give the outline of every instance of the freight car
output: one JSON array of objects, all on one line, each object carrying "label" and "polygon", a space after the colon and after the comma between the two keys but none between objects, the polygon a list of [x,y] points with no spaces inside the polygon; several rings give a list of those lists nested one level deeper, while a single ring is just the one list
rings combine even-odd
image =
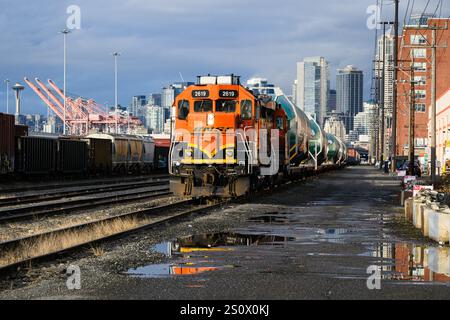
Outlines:
[{"label": "freight car", "polygon": [[0,113],[0,173],[2,175],[11,173],[14,171],[15,153],[15,127],[14,123],[15,121],[14,116],[7,114]]},{"label": "freight car", "polygon": [[[217,77],[211,76],[199,77],[197,85],[190,86],[177,97],[173,106],[172,136],[169,161],[169,172],[171,176],[171,190],[175,195],[198,197],[233,197],[242,195],[263,187],[270,187],[292,175],[307,171],[328,161],[328,146],[326,133],[310,118],[284,95],[281,89],[274,86],[265,87],[258,85],[252,88],[244,88],[240,83],[240,78],[232,75]],[[344,165],[346,158],[346,146],[336,138],[335,145],[335,154],[331,161],[333,165]]]},{"label": "freight car", "polygon": [[347,157],[348,155],[347,164],[350,165],[357,165],[361,164],[361,157],[359,153],[355,148],[351,147],[347,149]]},{"label": "freight car", "polygon": [[18,138],[16,152],[16,172],[26,175],[43,175],[60,174],[81,175],[87,173],[88,165],[88,153],[87,146],[85,142],[67,137],[60,137],[53,135],[33,135],[31,136],[25,136]]},{"label": "freight car", "polygon": [[153,139],[150,137],[126,135],[110,134],[98,133],[100,134],[92,134],[87,136],[86,139],[93,141],[93,139],[98,140],[105,140],[111,142],[111,152],[108,156],[107,152],[102,152],[102,155],[98,155],[96,162],[101,162],[107,165],[111,164],[112,171],[114,172],[126,174],[127,173],[139,173],[141,172],[148,173],[152,171],[154,167],[154,163],[155,145]]}]

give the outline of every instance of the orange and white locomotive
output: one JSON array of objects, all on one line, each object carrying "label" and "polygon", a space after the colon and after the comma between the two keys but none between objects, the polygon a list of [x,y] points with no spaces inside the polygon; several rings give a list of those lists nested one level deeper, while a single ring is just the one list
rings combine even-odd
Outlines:
[{"label": "orange and white locomotive", "polygon": [[169,163],[169,170],[171,174],[171,190],[176,195],[196,197],[214,196],[225,197],[233,197],[243,195],[256,188],[273,183],[286,172],[289,160],[285,138],[288,128],[288,123],[285,111],[268,95],[256,96],[240,84],[240,77],[232,76],[206,76],[198,77],[198,83],[189,87],[176,98],[172,113],[172,139]]}]

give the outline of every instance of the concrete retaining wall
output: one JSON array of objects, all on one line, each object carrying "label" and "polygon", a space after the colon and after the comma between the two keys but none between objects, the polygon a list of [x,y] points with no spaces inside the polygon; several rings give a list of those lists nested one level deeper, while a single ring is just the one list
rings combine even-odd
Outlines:
[{"label": "concrete retaining wall", "polygon": [[450,237],[450,210],[440,210],[436,207],[426,203],[426,197],[416,197],[405,200],[405,219],[413,224],[416,228],[421,230],[424,236],[428,237],[437,242],[442,243],[449,243]]}]

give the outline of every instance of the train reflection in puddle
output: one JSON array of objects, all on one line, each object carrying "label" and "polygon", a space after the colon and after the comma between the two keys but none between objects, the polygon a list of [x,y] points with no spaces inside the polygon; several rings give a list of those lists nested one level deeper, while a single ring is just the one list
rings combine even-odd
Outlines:
[{"label": "train reflection in puddle", "polygon": [[392,264],[386,263],[382,264],[383,278],[391,280],[395,280],[415,282],[450,282],[450,247],[425,246],[403,243],[398,243],[388,244],[384,243],[378,245],[371,255],[374,257],[382,258],[384,262],[388,262],[383,259],[390,259],[395,262]]},{"label": "train reflection in puddle", "polygon": [[200,267],[186,266],[170,264],[155,264],[133,269],[128,270],[127,274],[133,276],[137,277],[150,278],[160,278],[172,276],[179,276],[192,275],[199,274],[207,272],[216,271],[220,269],[219,267]]},{"label": "train reflection in puddle", "polygon": [[169,257],[176,253],[209,252],[220,252],[229,251],[233,249],[226,247],[237,246],[276,246],[285,245],[287,242],[296,240],[294,238],[272,235],[260,235],[231,233],[213,233],[211,234],[207,234],[195,235],[184,238],[180,238],[174,241],[160,243],[153,247],[153,250]]}]

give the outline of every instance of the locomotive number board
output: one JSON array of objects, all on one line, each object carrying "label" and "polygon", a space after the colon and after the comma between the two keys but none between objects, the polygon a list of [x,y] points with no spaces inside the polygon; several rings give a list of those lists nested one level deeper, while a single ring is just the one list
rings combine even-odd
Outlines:
[{"label": "locomotive number board", "polygon": [[192,97],[195,98],[208,98],[210,95],[209,90],[193,90],[192,93]]},{"label": "locomotive number board", "polygon": [[220,90],[219,93],[219,97],[222,98],[238,98],[239,94],[240,93],[236,90]]}]

